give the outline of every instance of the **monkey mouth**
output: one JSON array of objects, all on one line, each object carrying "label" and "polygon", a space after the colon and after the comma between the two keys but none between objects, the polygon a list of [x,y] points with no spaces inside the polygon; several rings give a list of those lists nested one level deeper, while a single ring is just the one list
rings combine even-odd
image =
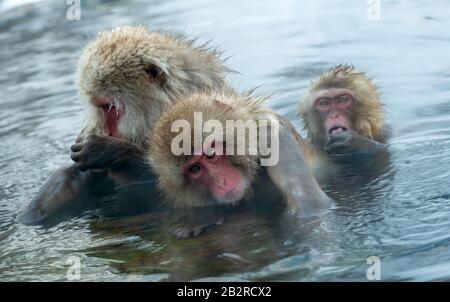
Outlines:
[{"label": "monkey mouth", "polygon": [[216,195],[216,199],[218,203],[229,204],[235,204],[242,200],[245,194],[245,190],[247,186],[247,181],[246,183],[245,181],[238,184],[234,187],[228,190],[225,190],[220,193],[222,194]]},{"label": "monkey mouth", "polygon": [[338,125],[332,127],[328,130],[328,134],[331,134],[329,135],[342,131],[346,131],[348,130],[347,127]]},{"label": "monkey mouth", "polygon": [[121,135],[118,128],[119,123],[124,113],[124,107],[123,103],[116,98],[112,97],[97,97],[93,99],[96,106],[102,109],[104,118],[104,134],[108,136],[115,137],[119,138]]},{"label": "monkey mouth", "polygon": [[239,189],[234,189],[227,192],[222,196],[219,199],[220,202],[225,203],[233,204],[238,202],[238,201],[242,199],[243,194],[241,190]]}]

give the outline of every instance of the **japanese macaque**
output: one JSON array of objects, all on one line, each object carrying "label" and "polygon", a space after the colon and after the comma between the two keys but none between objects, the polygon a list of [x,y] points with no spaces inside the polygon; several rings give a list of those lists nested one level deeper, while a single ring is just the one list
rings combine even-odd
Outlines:
[{"label": "japanese macaque", "polygon": [[306,95],[300,103],[299,113],[303,120],[307,134],[307,138],[313,149],[310,153],[310,162],[313,168],[322,160],[316,160],[318,156],[335,162],[339,159],[363,154],[368,155],[384,148],[388,134],[387,127],[385,123],[383,106],[380,100],[380,92],[373,82],[362,73],[350,66],[340,65],[329,70],[312,82]]},{"label": "japanese macaque", "polygon": [[[192,42],[184,40],[174,35],[151,32],[141,26],[118,28],[112,31],[100,33],[97,38],[86,46],[78,64],[78,81],[80,97],[88,109],[89,113],[85,125],[72,149],[72,158],[76,163],[69,167],[58,170],[44,186],[23,213],[18,216],[17,221],[27,224],[44,224],[54,216],[64,216],[62,212],[70,212],[67,208],[76,209],[87,203],[95,207],[95,203],[90,202],[89,196],[98,201],[98,195],[117,194],[114,185],[127,185],[138,182],[153,182],[153,174],[143,160],[143,154],[148,132],[168,105],[178,98],[187,96],[195,92],[220,89],[225,90],[230,89],[224,80],[227,70],[218,54],[203,47],[195,47]],[[99,183],[103,184],[101,189],[97,189]],[[92,194],[91,190],[100,191]]]},{"label": "japanese macaque", "polygon": [[299,112],[304,121],[308,140],[316,147],[326,151],[330,154],[337,154],[370,151],[386,141],[386,129],[383,106],[380,101],[380,94],[377,87],[363,73],[359,72],[352,67],[340,65],[324,73],[312,83],[307,94],[301,102]]},{"label": "japanese macaque", "polygon": [[[149,146],[148,159],[158,179],[159,186],[167,198],[167,203],[175,210],[189,213],[185,226],[174,232],[180,238],[198,235],[205,227],[222,222],[220,210],[248,199],[259,203],[269,201],[274,198],[285,201],[289,213],[304,217],[315,216],[319,210],[329,205],[330,200],[320,188],[311,172],[300,143],[301,139],[295,130],[287,120],[271,111],[262,109],[261,104],[264,100],[246,95],[242,96],[227,92],[194,94],[179,101],[168,110],[154,127]],[[178,150],[182,145],[182,152]]]}]

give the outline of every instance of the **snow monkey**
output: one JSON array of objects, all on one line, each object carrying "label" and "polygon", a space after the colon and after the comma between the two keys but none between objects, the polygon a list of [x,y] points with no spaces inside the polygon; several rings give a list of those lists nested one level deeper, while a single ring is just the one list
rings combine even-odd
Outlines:
[{"label": "snow monkey", "polygon": [[[312,168],[323,165],[323,159],[329,162],[338,162],[340,158],[373,154],[380,150],[386,150],[385,145],[388,135],[388,128],[385,123],[383,106],[380,100],[380,91],[368,77],[351,66],[339,65],[325,72],[311,83],[308,91],[299,104],[299,114],[303,119],[308,141],[312,145],[311,158]],[[319,163],[318,166],[312,162]]]},{"label": "snow monkey", "polygon": [[[273,112],[261,107],[263,99],[253,97],[248,94],[242,96],[227,92],[193,94],[187,98],[182,98],[164,113],[153,129],[147,155],[149,162],[157,176],[160,189],[165,193],[167,204],[177,211],[185,211],[190,214],[185,226],[175,231],[177,237],[184,238],[197,235],[206,227],[221,222],[223,217],[212,213],[215,209],[237,204],[245,200],[260,202],[270,199],[270,192],[277,191],[287,207],[289,213],[304,217],[315,216],[319,210],[329,205],[330,200],[320,188],[313,175],[306,160],[299,135],[287,120]],[[263,139],[270,148],[278,145],[276,160],[262,165],[263,161],[270,158],[261,143]],[[203,143],[198,144],[198,133],[195,129],[200,129],[200,133],[204,138]],[[247,148],[239,153],[239,144],[246,144]],[[262,198],[254,198],[259,195],[257,190],[264,190]],[[239,134],[239,123],[247,128]],[[180,135],[187,133],[187,139],[180,141]],[[260,132],[261,127],[271,128],[278,131],[267,130]],[[183,153],[176,150],[179,146],[183,146]],[[251,133],[252,124],[258,131]],[[254,153],[250,152],[253,145]],[[201,120],[197,119],[201,113]]]},{"label": "snow monkey", "polygon": [[[89,109],[85,125],[72,149],[72,158],[76,163],[69,167],[61,168],[47,182],[23,213],[18,216],[17,221],[27,224],[45,224],[52,219],[61,220],[64,215],[72,216],[89,206],[97,207],[91,201],[115,192],[115,185],[129,184],[130,180],[152,181],[152,172],[142,161],[147,133],[153,126],[166,107],[177,99],[199,91],[230,89],[225,80],[226,69],[218,53],[203,47],[195,47],[193,43],[175,35],[149,31],[141,26],[118,28],[112,31],[102,32],[86,46],[78,63],[78,83],[80,96],[84,104]],[[114,173],[119,169],[121,173]]]}]

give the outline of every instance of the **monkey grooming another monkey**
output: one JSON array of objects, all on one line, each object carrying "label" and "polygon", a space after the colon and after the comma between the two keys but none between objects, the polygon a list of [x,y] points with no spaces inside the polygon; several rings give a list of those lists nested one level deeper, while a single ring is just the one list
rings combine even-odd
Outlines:
[{"label": "monkey grooming another monkey", "polygon": [[[227,92],[193,94],[187,98],[182,98],[165,113],[154,127],[149,146],[148,159],[158,179],[159,186],[167,198],[167,203],[176,211],[185,211],[189,214],[185,226],[174,233],[180,238],[184,238],[197,235],[206,227],[221,222],[220,208],[225,208],[247,200],[262,202],[271,198],[283,198],[290,213],[303,217],[315,216],[320,210],[329,205],[330,200],[320,188],[315,179],[306,160],[304,152],[298,140],[301,139],[287,120],[271,111],[261,108],[262,99],[254,98],[249,95],[242,96]],[[257,132],[256,140],[252,141],[250,127],[240,134],[235,126],[229,126],[228,121],[237,121],[246,126],[257,125],[260,131],[261,123],[273,128],[265,132],[276,135],[266,138],[264,132]],[[278,161],[262,166],[262,161],[269,159],[261,144],[261,140],[269,141],[271,147],[278,145],[278,154],[270,154],[277,156]],[[180,134],[175,133],[179,129],[177,125],[187,125],[194,128],[184,129],[184,134],[189,133],[189,139],[180,142]],[[239,143],[249,148],[255,147],[256,152],[252,153],[248,149],[238,154]],[[207,135],[203,143],[198,144],[199,136],[195,131],[200,127],[201,135]],[[173,149],[181,145],[188,151],[181,153]],[[212,120],[224,126],[220,132],[216,123],[211,129]],[[200,112],[202,119],[197,119]],[[279,193],[271,196],[271,192]],[[274,127],[275,121],[279,127]]]},{"label": "monkey grooming another monkey", "polygon": [[[104,201],[103,197],[119,195],[127,197],[133,187],[139,191],[143,188],[138,183],[146,183],[147,199],[157,199],[158,193],[147,186],[154,183],[154,175],[143,160],[146,136],[164,110],[176,99],[201,91],[230,89],[224,80],[227,70],[217,53],[202,47],[195,47],[192,42],[176,37],[175,35],[149,31],[141,26],[127,26],[99,34],[97,38],[86,46],[78,64],[78,83],[80,96],[89,111],[85,125],[72,149],[72,158],[76,163],[68,167],[59,169],[45,184],[36,196],[16,220],[27,225],[46,224],[50,221],[58,222],[65,218],[81,215],[84,210],[97,207]],[[133,209],[135,199],[127,207]],[[146,200],[150,205],[153,200]]]},{"label": "monkey grooming another monkey", "polygon": [[322,166],[324,161],[335,162],[344,161],[348,162],[357,157],[364,157],[366,161],[368,157],[378,152],[385,153],[387,140],[389,132],[385,123],[383,106],[380,100],[380,92],[370,79],[366,77],[364,73],[358,72],[353,66],[339,65],[324,73],[312,82],[307,93],[299,104],[299,114],[303,119],[305,128],[307,132],[307,138],[312,147],[311,166]]}]

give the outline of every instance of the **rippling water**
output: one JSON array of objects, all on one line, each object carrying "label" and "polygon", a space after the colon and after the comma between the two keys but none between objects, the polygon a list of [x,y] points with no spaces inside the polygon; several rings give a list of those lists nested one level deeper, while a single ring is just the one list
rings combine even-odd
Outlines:
[{"label": "rippling water", "polygon": [[[35,2],[12,8],[12,1],[0,1],[0,210],[0,280],[66,280],[69,256],[78,256],[81,262],[81,280],[362,280],[366,280],[367,258],[374,255],[381,259],[381,279],[386,280],[450,280],[450,36],[449,4],[447,0],[381,1],[381,21],[368,21],[366,1],[236,1],[201,0],[185,1],[92,1],[82,7],[81,21],[67,21],[65,1]],[[312,77],[336,63],[351,63],[372,75],[382,89],[390,123],[394,130],[390,148],[391,162],[386,171],[366,182],[353,184],[340,180],[338,185],[326,189],[336,202],[332,210],[318,222],[299,231],[285,230],[273,217],[235,216],[223,225],[191,240],[176,240],[169,236],[170,223],[148,215],[112,221],[75,219],[49,229],[16,225],[13,220],[32,198],[52,171],[69,162],[68,149],[78,133],[83,117],[74,82],[74,70],[83,45],[100,30],[120,25],[143,23],[151,28],[180,32],[217,45],[230,57],[227,65],[241,74],[230,74],[229,79],[241,91],[261,84],[260,93],[275,94],[269,105],[292,120],[300,130],[301,124],[295,116],[297,102]]]}]

